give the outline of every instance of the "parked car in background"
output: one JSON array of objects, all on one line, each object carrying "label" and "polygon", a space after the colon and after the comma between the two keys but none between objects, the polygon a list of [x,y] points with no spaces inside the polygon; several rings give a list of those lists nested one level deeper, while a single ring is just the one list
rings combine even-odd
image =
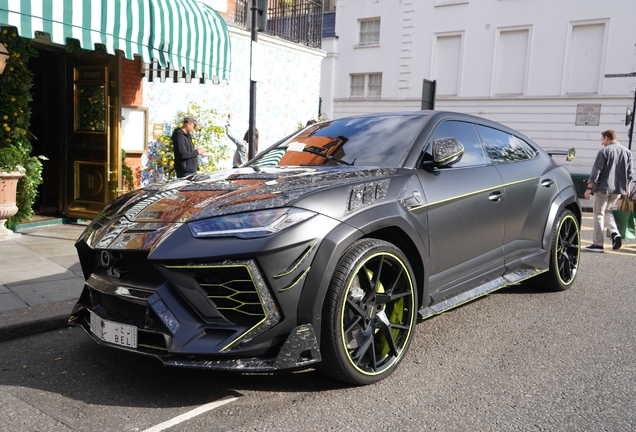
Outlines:
[{"label": "parked car in background", "polygon": [[70,319],[99,343],[159,358],[165,365],[240,371],[273,371],[314,366],[331,377],[355,384],[369,384],[384,378],[394,371],[409,348],[416,322],[527,278],[543,290],[565,290],[573,285],[579,269],[581,209],[569,173],[527,137],[498,123],[452,112],[422,111],[364,115],[314,124],[277,143],[238,169],[192,176],[136,190],[110,203],[91,223],[76,244],[87,283]]}]

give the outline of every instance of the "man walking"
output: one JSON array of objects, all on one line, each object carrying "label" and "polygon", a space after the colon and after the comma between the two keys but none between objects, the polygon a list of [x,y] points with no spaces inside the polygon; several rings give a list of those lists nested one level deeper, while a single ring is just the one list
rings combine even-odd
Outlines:
[{"label": "man walking", "polygon": [[603,149],[598,152],[595,160],[584,196],[588,200],[591,193],[595,194],[593,207],[594,219],[593,244],[585,249],[591,252],[604,252],[604,233],[606,224],[611,233],[613,250],[618,250],[622,245],[622,239],[619,233],[611,210],[621,195],[628,195],[630,184],[632,180],[632,157],[631,152],[616,141],[616,131],[608,130],[601,133]]},{"label": "man walking", "polygon": [[174,163],[177,178],[188,176],[196,173],[198,166],[198,156],[204,153],[204,149],[200,147],[195,149],[192,141],[191,134],[196,128],[198,124],[197,120],[191,116],[186,116],[182,126],[175,129],[171,137],[173,145],[175,159]]}]

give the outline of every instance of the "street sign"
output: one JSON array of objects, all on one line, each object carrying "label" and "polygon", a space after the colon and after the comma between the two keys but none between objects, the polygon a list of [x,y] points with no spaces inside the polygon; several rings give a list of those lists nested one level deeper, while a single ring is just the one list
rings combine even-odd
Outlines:
[{"label": "street sign", "polygon": [[577,108],[575,124],[577,126],[598,126],[600,120],[601,104],[577,104]]}]

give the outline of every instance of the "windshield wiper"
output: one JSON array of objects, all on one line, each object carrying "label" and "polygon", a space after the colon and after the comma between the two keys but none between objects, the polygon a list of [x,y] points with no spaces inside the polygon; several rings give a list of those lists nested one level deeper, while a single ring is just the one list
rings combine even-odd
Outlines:
[{"label": "windshield wiper", "polygon": [[306,152],[323,157],[327,159],[332,160],[339,163],[344,165],[353,166],[355,160],[351,163],[345,161],[334,157],[327,153],[327,150],[324,148],[316,146],[309,146],[311,147],[304,148],[302,152]]}]

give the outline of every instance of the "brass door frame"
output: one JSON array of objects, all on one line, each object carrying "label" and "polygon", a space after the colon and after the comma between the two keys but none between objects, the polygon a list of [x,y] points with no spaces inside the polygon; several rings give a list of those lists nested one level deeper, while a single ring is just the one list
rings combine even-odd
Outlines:
[{"label": "brass door frame", "polygon": [[[64,214],[71,217],[92,218],[109,202],[116,198],[121,187],[121,153],[119,140],[121,77],[121,52],[114,56],[101,53],[87,52],[78,57],[66,57],[69,64],[69,116],[66,141],[65,155],[66,165],[64,204]],[[95,184],[96,178],[100,178],[102,185]]]}]

